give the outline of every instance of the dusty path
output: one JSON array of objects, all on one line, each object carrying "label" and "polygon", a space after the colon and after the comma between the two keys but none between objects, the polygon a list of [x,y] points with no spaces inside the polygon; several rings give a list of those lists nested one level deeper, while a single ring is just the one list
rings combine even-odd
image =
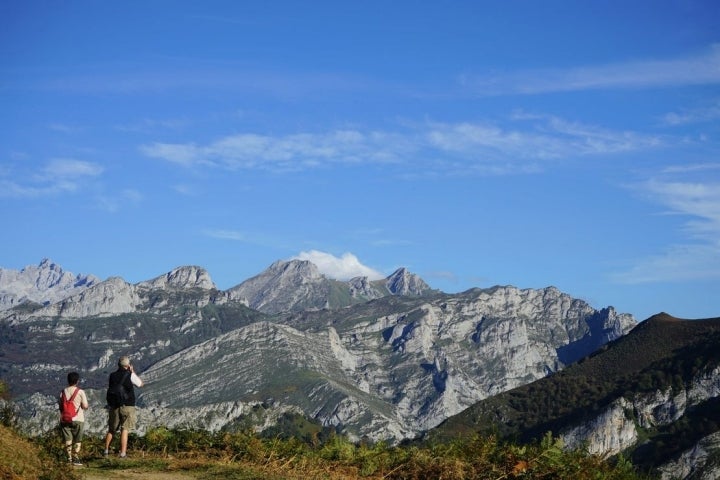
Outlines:
[{"label": "dusty path", "polygon": [[92,468],[78,467],[77,471],[81,474],[84,480],[189,480],[199,478],[185,472],[160,472],[144,471],[136,469],[111,470]]}]

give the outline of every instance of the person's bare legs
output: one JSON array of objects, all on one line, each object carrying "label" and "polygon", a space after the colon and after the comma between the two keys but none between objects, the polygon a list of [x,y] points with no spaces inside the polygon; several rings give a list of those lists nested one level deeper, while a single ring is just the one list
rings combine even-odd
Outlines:
[{"label": "person's bare legs", "polygon": [[126,455],[129,432],[126,428],[121,428],[120,441],[120,456],[124,456]]},{"label": "person's bare legs", "polygon": [[105,451],[108,452],[109,452],[109,448],[112,441],[113,435],[111,432],[107,432],[105,442]]}]

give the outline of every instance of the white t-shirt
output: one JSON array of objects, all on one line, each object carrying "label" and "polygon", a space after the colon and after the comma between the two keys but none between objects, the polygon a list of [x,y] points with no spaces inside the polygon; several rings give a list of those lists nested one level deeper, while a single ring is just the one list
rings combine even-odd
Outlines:
[{"label": "white t-shirt", "polygon": [[[72,419],[73,421],[84,422],[84,410],[83,406],[88,407],[88,401],[84,390],[80,389],[75,397],[73,403],[76,409],[76,414]],[[68,401],[75,391],[75,389],[80,387],[73,386],[69,386],[64,389],[65,396]],[[61,401],[62,403],[62,393],[61,396]]]}]

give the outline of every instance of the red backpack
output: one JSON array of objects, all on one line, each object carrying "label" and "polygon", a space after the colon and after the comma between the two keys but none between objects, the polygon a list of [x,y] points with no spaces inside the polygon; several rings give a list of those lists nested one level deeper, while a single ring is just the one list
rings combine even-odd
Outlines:
[{"label": "red backpack", "polygon": [[67,424],[72,423],[73,418],[77,413],[76,406],[75,408],[74,400],[80,389],[77,386],[75,390],[68,400],[65,395],[65,390],[62,391],[61,396],[61,423]]}]

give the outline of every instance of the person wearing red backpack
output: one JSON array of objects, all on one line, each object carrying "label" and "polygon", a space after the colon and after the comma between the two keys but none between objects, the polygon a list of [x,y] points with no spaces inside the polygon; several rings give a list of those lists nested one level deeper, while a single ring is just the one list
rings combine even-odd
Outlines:
[{"label": "person wearing red backpack", "polygon": [[84,391],[78,387],[80,376],[77,372],[70,372],[67,376],[67,380],[68,386],[60,392],[59,406],[61,415],[60,428],[68,457],[68,461],[74,465],[82,465],[79,457],[84,430],[84,410],[89,408],[87,397]]}]

